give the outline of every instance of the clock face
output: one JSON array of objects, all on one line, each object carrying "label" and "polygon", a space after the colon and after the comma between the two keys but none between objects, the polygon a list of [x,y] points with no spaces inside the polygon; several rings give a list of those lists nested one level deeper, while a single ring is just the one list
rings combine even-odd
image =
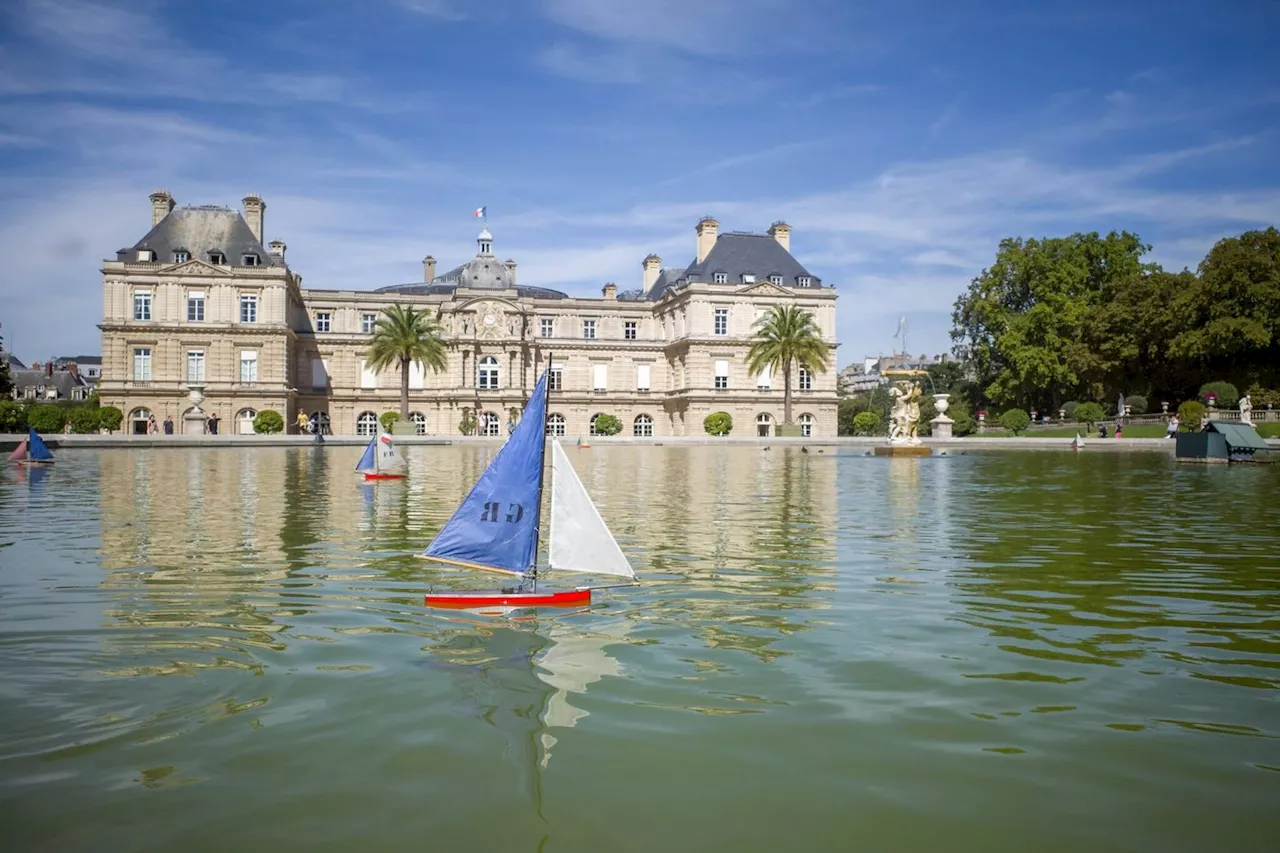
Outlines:
[{"label": "clock face", "polygon": [[495,316],[492,314],[486,314],[483,319],[484,325],[493,325],[496,320]]}]

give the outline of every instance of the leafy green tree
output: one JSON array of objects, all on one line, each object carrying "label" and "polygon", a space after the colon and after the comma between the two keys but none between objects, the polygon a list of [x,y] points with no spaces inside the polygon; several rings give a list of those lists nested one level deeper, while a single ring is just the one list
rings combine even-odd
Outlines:
[{"label": "leafy green tree", "polygon": [[1236,406],[1240,396],[1236,386],[1228,382],[1219,381],[1203,384],[1199,390],[1199,399],[1206,401],[1212,395],[1215,399],[1215,405],[1220,408],[1231,408]]},{"label": "leafy green tree", "polygon": [[47,404],[32,406],[27,415],[28,424],[38,433],[56,433],[61,431],[66,422],[66,414],[59,406]]},{"label": "leafy green tree", "polygon": [[462,435],[469,436],[474,434],[477,428],[477,420],[473,411],[469,408],[463,408],[462,415],[459,424],[459,431]]},{"label": "leafy green tree", "polygon": [[112,406],[103,406],[98,409],[99,414],[100,426],[108,430],[109,434],[119,429],[123,420],[123,413],[119,408]]},{"label": "leafy green tree", "polygon": [[1140,260],[1149,249],[1135,234],[1114,231],[1101,238],[1096,232],[1042,240],[1005,239],[1001,242],[994,264],[974,278],[968,289],[954,304],[952,335],[957,353],[976,377],[983,394],[998,402],[1041,408],[1089,387],[1101,376],[1102,364],[1084,339],[1089,314],[1107,288],[1131,276],[1156,269]]},{"label": "leafy green tree", "polygon": [[1084,423],[1091,429],[1094,424],[1103,421],[1106,416],[1100,404],[1093,402],[1087,402],[1076,405],[1072,416],[1077,423]]},{"label": "leafy green tree", "polygon": [[4,349],[2,336],[0,339],[0,397],[7,398],[12,394],[13,385],[9,363],[9,357]]},{"label": "leafy green tree", "polygon": [[1178,416],[1180,423],[1180,431],[1199,431],[1203,420],[1207,413],[1207,408],[1197,400],[1190,400],[1181,404],[1178,409]]},{"label": "leafy green tree", "polygon": [[754,323],[754,336],[747,355],[748,369],[755,374],[768,367],[774,374],[781,373],[784,381],[784,423],[792,425],[792,401],[791,372],[793,364],[806,369],[811,373],[820,373],[827,370],[830,348],[823,340],[811,314],[795,305],[776,305]]},{"label": "leafy green tree", "polygon": [[970,435],[976,431],[977,423],[970,405],[964,398],[950,400],[946,415],[954,421],[952,429],[953,435],[958,437]]},{"label": "leafy green tree", "polygon": [[880,422],[879,418],[874,412],[866,411],[862,411],[852,418],[853,435],[868,436],[872,435],[877,432]]},{"label": "leafy green tree", "polygon": [[399,413],[388,411],[379,416],[379,421],[384,431],[389,433],[393,431],[394,426],[400,419]]},{"label": "leafy green tree", "polygon": [[101,409],[90,406],[78,406],[68,410],[68,419],[75,434],[92,434],[97,432],[101,426]]},{"label": "leafy green tree", "polygon": [[1026,430],[1030,424],[1030,416],[1026,411],[1019,409],[1010,409],[1001,414],[999,421],[1001,426],[1017,435]]},{"label": "leafy green tree", "polygon": [[407,420],[409,416],[409,378],[410,366],[415,363],[438,372],[445,369],[447,362],[446,348],[439,325],[429,313],[400,305],[391,305],[382,312],[377,321],[367,355],[370,370],[381,371],[397,364],[401,372],[400,405],[400,417]]},{"label": "leafy green tree", "polygon": [[268,409],[258,412],[253,421],[253,425],[255,433],[260,434],[277,434],[282,432],[285,426],[283,417],[280,413],[273,410]]},{"label": "leafy green tree", "polygon": [[1149,407],[1148,401],[1145,396],[1134,394],[1136,395],[1129,395],[1125,397],[1125,402],[1131,413],[1135,415],[1146,414]]},{"label": "leafy green tree", "polygon": [[0,400],[0,432],[9,433],[25,432],[27,428],[27,410],[22,404],[9,400]]},{"label": "leafy green tree", "polygon": [[596,415],[594,419],[594,430],[597,435],[610,436],[618,434],[622,429],[622,423],[617,417],[611,414],[600,413]]},{"label": "leafy green tree", "polygon": [[703,423],[705,432],[714,436],[722,436],[730,434],[733,422],[731,416],[725,412],[713,412],[706,416]]},{"label": "leafy green tree", "polygon": [[838,428],[838,435],[847,436],[855,434],[854,421],[855,416],[865,410],[865,401],[861,399],[862,395],[842,397],[838,402],[837,424]]}]

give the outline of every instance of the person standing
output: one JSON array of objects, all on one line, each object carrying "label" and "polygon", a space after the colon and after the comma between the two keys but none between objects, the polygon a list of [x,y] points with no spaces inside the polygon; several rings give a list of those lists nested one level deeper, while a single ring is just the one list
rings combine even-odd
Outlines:
[{"label": "person standing", "polygon": [[207,424],[209,428],[209,433],[216,436],[219,418],[216,412],[210,414],[207,420]]},{"label": "person standing", "polygon": [[165,435],[174,435],[174,422],[171,415],[167,415],[163,424],[163,430]]},{"label": "person standing", "polygon": [[309,433],[309,422],[305,409],[299,408],[295,421],[299,435]]}]

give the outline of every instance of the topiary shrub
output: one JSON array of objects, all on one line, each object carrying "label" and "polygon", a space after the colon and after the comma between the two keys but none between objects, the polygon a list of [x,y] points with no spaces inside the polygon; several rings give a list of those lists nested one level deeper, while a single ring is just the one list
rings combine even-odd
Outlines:
[{"label": "topiary shrub", "polygon": [[732,427],[732,418],[727,412],[713,412],[705,417],[703,424],[705,433],[715,436],[724,436],[730,434]]},{"label": "topiary shrub", "polygon": [[1239,398],[1239,392],[1233,384],[1223,381],[1217,381],[1202,385],[1199,392],[1200,399],[1207,402],[1210,396],[1215,397],[1215,405],[1220,408],[1231,408],[1237,405]]},{"label": "topiary shrub", "polygon": [[1193,400],[1182,403],[1179,407],[1177,412],[1181,431],[1199,431],[1203,420],[1207,413],[1207,407],[1198,401]]},{"label": "topiary shrub", "polygon": [[123,413],[119,408],[112,406],[103,406],[98,409],[100,427],[106,429],[109,433],[118,430],[121,426],[123,419]]},{"label": "topiary shrub", "polygon": [[97,432],[101,425],[101,410],[95,407],[85,406],[79,406],[70,410],[68,419],[75,434],[92,434]]},{"label": "topiary shrub", "polygon": [[27,411],[22,405],[16,402],[7,400],[0,400],[0,432],[9,433],[25,432],[27,428]]},{"label": "topiary shrub", "polygon": [[867,436],[874,435],[878,430],[880,419],[874,412],[867,411],[863,411],[854,416],[852,420],[853,435]]},{"label": "topiary shrub", "polygon": [[281,414],[273,410],[268,409],[259,412],[255,417],[253,423],[255,433],[260,434],[276,434],[284,431],[284,421]]},{"label": "topiary shrub", "polygon": [[1147,414],[1149,405],[1147,398],[1141,395],[1132,395],[1125,398],[1125,402],[1130,411],[1134,415]]},{"label": "topiary shrub", "polygon": [[462,435],[469,436],[473,435],[476,431],[477,425],[476,417],[470,408],[464,408],[462,414],[459,424],[459,430]]},{"label": "topiary shrub", "polygon": [[1030,416],[1026,411],[1019,409],[1010,409],[1001,414],[999,421],[1001,426],[1017,435],[1026,430],[1030,424]]},{"label": "topiary shrub", "polygon": [[617,435],[622,429],[622,423],[615,415],[602,413],[595,416],[594,421],[594,430],[596,435],[608,436]]},{"label": "topiary shrub", "polygon": [[1070,419],[1074,419],[1074,415],[1075,411],[1080,404],[1078,401],[1068,401],[1061,406],[1061,410],[1065,413],[1066,418]]},{"label": "topiary shrub", "polygon": [[389,411],[384,413],[379,417],[379,421],[384,431],[389,433],[393,432],[394,424],[400,420],[399,412]]},{"label": "topiary shrub", "polygon": [[27,417],[29,426],[35,429],[36,433],[56,433],[61,431],[66,421],[65,412],[59,407],[52,405],[36,405],[29,410]]},{"label": "topiary shrub", "polygon": [[1078,423],[1083,423],[1087,425],[1091,428],[1094,424],[1102,421],[1105,417],[1105,412],[1098,403],[1090,402],[1080,404],[1074,408],[1073,419]]}]

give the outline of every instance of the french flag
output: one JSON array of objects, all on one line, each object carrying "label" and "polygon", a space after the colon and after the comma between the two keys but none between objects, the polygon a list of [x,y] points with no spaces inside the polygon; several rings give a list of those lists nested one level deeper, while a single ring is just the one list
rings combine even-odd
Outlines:
[{"label": "french flag", "polygon": [[473,216],[476,218],[485,218],[486,214],[486,207],[482,206],[474,211]]}]

